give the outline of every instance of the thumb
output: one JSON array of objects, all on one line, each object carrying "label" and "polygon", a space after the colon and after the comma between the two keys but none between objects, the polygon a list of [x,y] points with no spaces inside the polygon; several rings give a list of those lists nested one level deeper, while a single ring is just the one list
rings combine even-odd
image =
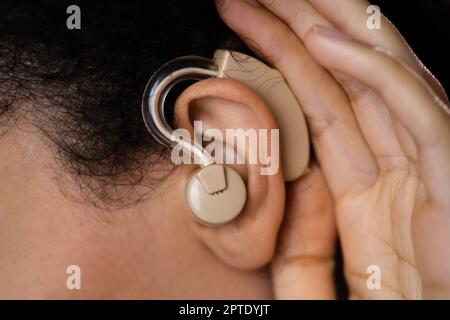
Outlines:
[{"label": "thumb", "polygon": [[317,166],[313,166],[309,173],[300,180],[287,185],[287,191],[285,219],[279,234],[277,252],[272,261],[272,281],[275,299],[335,299],[336,295],[334,285],[333,273],[334,269],[334,254],[336,238],[336,231],[333,212],[333,201],[321,171]]}]

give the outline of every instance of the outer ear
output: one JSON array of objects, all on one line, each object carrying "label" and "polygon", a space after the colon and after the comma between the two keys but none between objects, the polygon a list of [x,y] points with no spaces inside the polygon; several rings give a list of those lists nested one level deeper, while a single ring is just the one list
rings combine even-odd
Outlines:
[{"label": "outer ear", "polygon": [[[274,175],[261,175],[261,163],[251,164],[247,162],[239,168],[234,167],[243,177],[247,186],[247,202],[240,216],[228,224],[217,227],[207,227],[200,224],[191,218],[189,214],[182,213],[187,218],[186,223],[204,244],[226,263],[235,267],[249,269],[261,267],[269,262],[273,255],[284,209],[285,191],[284,179],[280,168]],[[175,108],[175,116],[178,126],[188,129],[193,135],[193,120],[202,120],[203,129],[212,128],[219,129],[225,138],[225,129],[257,129],[269,129],[276,129],[276,123],[269,109],[265,103],[254,91],[243,85],[231,80],[212,78],[195,83],[186,89],[177,100]],[[179,174],[188,175],[181,180],[183,184],[188,181],[195,167],[184,170],[179,170]],[[186,213],[190,210],[186,202]],[[250,157],[247,152],[244,158]]]}]

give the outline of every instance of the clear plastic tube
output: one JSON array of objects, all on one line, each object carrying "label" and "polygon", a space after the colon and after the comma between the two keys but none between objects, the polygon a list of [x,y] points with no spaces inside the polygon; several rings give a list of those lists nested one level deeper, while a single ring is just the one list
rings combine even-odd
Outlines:
[{"label": "clear plastic tube", "polygon": [[[168,107],[165,102],[168,94],[175,85],[186,80],[200,80],[218,76],[218,65],[212,60],[197,56],[185,56],[170,61],[159,68],[152,76],[147,83],[142,100],[142,114],[144,122],[151,135],[160,143],[167,146],[172,147],[179,143],[173,134],[173,130],[165,117],[165,108]],[[200,161],[202,167],[213,164],[214,160],[210,154],[204,150],[202,146],[194,143],[193,141],[189,142],[184,141],[181,145],[184,150],[195,155]]]}]

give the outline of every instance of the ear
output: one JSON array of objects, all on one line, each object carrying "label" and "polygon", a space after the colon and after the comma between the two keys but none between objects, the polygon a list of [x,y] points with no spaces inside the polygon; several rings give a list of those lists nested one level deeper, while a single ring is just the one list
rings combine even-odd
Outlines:
[{"label": "ear", "polygon": [[[246,154],[242,155],[246,160],[244,165],[239,167],[231,166],[241,174],[246,184],[247,190],[246,204],[240,215],[234,220],[224,225],[217,227],[209,227],[200,224],[190,217],[189,208],[186,201],[186,212],[182,214],[186,218],[186,223],[200,240],[218,257],[228,264],[239,268],[250,269],[262,267],[270,261],[274,253],[277,236],[281,224],[284,208],[285,192],[284,181],[281,169],[270,175],[263,175],[260,161],[248,163],[251,150],[246,149]],[[189,130],[193,138],[193,121],[202,121],[203,131],[210,128],[219,129],[226,138],[226,129],[254,129],[258,135],[261,131],[257,129],[265,129],[270,133],[272,129],[276,129],[276,123],[267,105],[252,89],[232,80],[212,78],[195,83],[186,89],[176,101],[175,110],[175,118],[178,126]],[[184,166],[185,168],[177,173],[185,176],[178,180],[186,183],[197,166]],[[269,151],[278,152],[277,148],[269,147]],[[224,141],[226,145],[230,146],[230,141]],[[267,141],[272,141],[269,133]]]}]

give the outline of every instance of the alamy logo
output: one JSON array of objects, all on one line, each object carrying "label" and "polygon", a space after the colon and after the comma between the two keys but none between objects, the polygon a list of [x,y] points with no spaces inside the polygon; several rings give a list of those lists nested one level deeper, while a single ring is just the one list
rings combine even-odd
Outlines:
[{"label": "alamy logo", "polygon": [[371,265],[367,267],[366,273],[369,275],[366,282],[367,288],[370,290],[380,290],[381,288],[381,268],[377,265]]},{"label": "alamy logo", "polygon": [[173,164],[201,164],[199,157],[194,153],[188,151],[183,147],[192,143],[197,146],[201,146],[208,153],[213,156],[215,163],[220,164],[261,164],[260,175],[273,175],[277,173],[279,169],[279,129],[226,129],[224,135],[221,130],[212,128],[203,130],[203,126],[202,121],[194,121],[194,138],[192,138],[190,132],[186,129],[180,128],[173,131],[171,139],[178,144],[172,149],[171,156]]},{"label": "alamy logo", "polygon": [[381,28],[381,12],[380,7],[379,7],[375,5],[370,5],[367,9],[367,14],[371,15],[367,18],[366,26],[367,25],[368,30],[380,30]]},{"label": "alamy logo", "polygon": [[79,290],[81,289],[81,268],[77,265],[71,265],[67,267],[66,272],[66,273],[70,275],[67,277],[66,284],[67,289],[72,290],[76,289]]},{"label": "alamy logo", "polygon": [[66,23],[66,25],[69,30],[73,30],[75,29],[80,30],[81,28],[81,10],[79,6],[75,5],[71,5],[67,7],[66,13],[71,15],[67,18]]}]

